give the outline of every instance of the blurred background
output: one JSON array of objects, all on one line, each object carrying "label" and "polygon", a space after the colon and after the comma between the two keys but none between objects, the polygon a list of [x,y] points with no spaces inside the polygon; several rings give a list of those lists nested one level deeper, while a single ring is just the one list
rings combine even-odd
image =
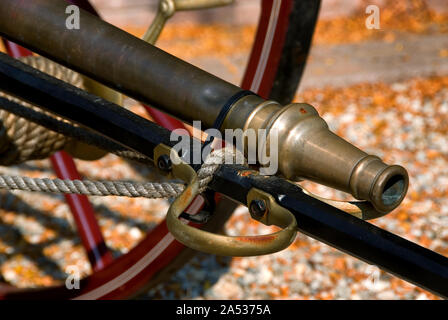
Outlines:
[{"label": "blurred background", "polygon": [[[399,0],[395,1],[323,0],[320,14],[307,67],[295,99],[314,105],[336,133],[368,152],[379,155],[387,162],[401,164],[409,170],[410,188],[404,203],[391,214],[372,222],[379,226],[448,257],[448,3],[444,0]],[[143,294],[140,298],[175,299],[438,299],[433,295],[304,235],[300,235],[288,250],[268,256],[232,259],[199,254],[168,281]],[[77,265],[86,276],[91,271],[68,209],[61,196],[2,191],[0,195],[0,281],[21,287],[44,286],[65,282],[65,266]],[[157,46],[187,61],[236,84],[240,83],[255,34],[260,9],[258,0],[236,0],[235,4],[229,7],[177,13],[164,29]],[[168,202],[160,200],[91,197],[107,243],[116,256],[128,252],[165,214]],[[142,35],[154,17],[157,0],[91,0],[104,19],[138,36]],[[76,161],[83,176],[95,179],[117,179],[154,180],[156,176],[150,169],[126,162],[112,155],[94,162]],[[270,229],[252,221],[244,207],[240,207],[226,225],[228,235],[264,233]],[[54,177],[48,159],[0,169],[3,172],[24,174],[36,177]],[[380,29],[366,29],[366,6],[376,4],[380,9]],[[344,194],[310,183],[305,184],[315,192],[331,198],[347,198]],[[128,99],[125,104],[136,113],[146,115],[136,102]]]}]

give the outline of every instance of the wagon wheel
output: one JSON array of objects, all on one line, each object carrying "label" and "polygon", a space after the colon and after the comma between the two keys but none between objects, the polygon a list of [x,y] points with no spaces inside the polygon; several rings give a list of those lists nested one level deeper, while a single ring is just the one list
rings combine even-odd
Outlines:
[{"label": "wagon wheel", "polygon": [[[128,298],[161,282],[172,274],[194,255],[197,251],[187,248],[175,240],[168,230],[164,220],[146,235],[144,239],[128,253],[112,261],[104,249],[98,250],[98,244],[104,244],[101,234],[95,234],[93,247],[86,247],[94,272],[80,283],[80,290],[67,290],[65,286],[31,289],[4,288],[0,290],[0,297],[10,299],[56,298],[61,299],[111,299]],[[261,13],[257,33],[241,87],[256,92],[262,97],[276,100],[284,104],[289,103],[293,98],[303,72],[319,10],[320,0],[293,0],[289,1],[273,0],[261,0]],[[205,230],[216,231],[222,227],[237,206],[229,199],[217,196],[218,201],[211,219],[200,227]],[[175,120],[153,111],[153,118],[162,125],[172,130],[180,124]],[[70,160],[62,154],[53,158],[53,163],[60,166],[70,164]],[[77,1],[71,0],[70,2],[93,12],[94,10],[86,0]],[[13,44],[9,43],[10,54],[15,52],[16,57],[25,52]],[[87,230],[78,222],[78,231],[82,237],[87,237]],[[77,196],[73,196],[70,201],[84,201]],[[75,220],[79,217],[79,213],[74,212]],[[88,241],[82,241],[85,246]],[[72,179],[77,177],[65,177]]]}]

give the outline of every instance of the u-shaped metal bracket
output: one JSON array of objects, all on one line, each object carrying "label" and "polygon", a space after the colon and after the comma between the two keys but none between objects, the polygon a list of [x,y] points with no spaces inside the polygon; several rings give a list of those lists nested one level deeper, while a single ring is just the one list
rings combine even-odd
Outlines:
[{"label": "u-shaped metal bracket", "polygon": [[[266,201],[267,205],[266,215],[256,219],[268,225],[274,224],[284,229],[268,235],[246,236],[227,236],[215,234],[192,227],[179,218],[182,213],[199,193],[199,185],[196,172],[190,166],[183,162],[174,161],[179,164],[173,164],[172,169],[172,173],[174,177],[187,182],[187,186],[180,196],[176,198],[169,208],[166,219],[168,229],[178,241],[191,248],[208,253],[225,256],[253,256],[273,253],[284,249],[290,245],[294,240],[297,232],[297,223],[295,217],[288,211],[276,203],[272,196],[256,189],[252,189],[247,196],[248,206],[254,198]],[[161,155],[160,149],[155,154],[155,161],[157,164],[157,156]]]}]

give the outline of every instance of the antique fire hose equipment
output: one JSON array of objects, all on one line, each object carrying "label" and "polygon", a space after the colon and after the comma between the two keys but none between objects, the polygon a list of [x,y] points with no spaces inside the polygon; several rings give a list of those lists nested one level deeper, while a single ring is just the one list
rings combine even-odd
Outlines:
[{"label": "antique fire hose equipment", "polygon": [[[448,263],[444,257],[363,221],[379,217],[395,209],[406,195],[409,180],[406,170],[398,165],[388,165],[375,155],[369,155],[330,131],[326,123],[311,105],[303,103],[282,105],[240,88],[189,64],[81,10],[79,30],[66,28],[65,1],[41,0],[26,1],[1,0],[0,5],[0,35],[91,79],[87,84],[97,88],[93,95],[0,53],[0,90],[70,121],[69,123],[30,110],[19,103],[0,97],[3,109],[49,128],[57,127],[59,133],[77,138],[88,144],[100,144],[101,149],[135,160],[154,163],[160,170],[187,183],[148,183],[132,184],[120,182],[67,181],[0,176],[0,188],[99,195],[122,195],[136,197],[176,197],[167,214],[167,226],[177,240],[192,248],[219,255],[247,256],[271,253],[284,249],[294,240],[297,230],[304,233],[440,294],[446,296]],[[275,133],[278,137],[278,171],[276,176],[263,176],[251,166],[222,164],[226,155],[236,157],[238,153],[231,145],[212,151],[200,166],[191,166],[173,150],[174,143],[170,139],[170,132],[120,107],[116,91],[157,108],[187,123],[200,119],[202,128],[213,128],[223,132],[227,129],[264,130],[269,137]],[[185,211],[193,199],[206,189],[220,193],[247,206],[253,218],[265,224],[280,226],[280,231],[267,235],[233,237],[215,234],[190,226],[183,221]],[[330,200],[311,194],[294,183],[305,178],[351,194],[360,201],[345,202]],[[145,39],[151,43],[168,17],[160,16]],[[270,154],[274,147],[269,138],[257,141],[258,147]]]},{"label": "antique fire hose equipment", "polygon": [[[59,62],[144,102],[148,103],[186,122],[201,120],[204,127],[216,127],[217,118],[219,130],[242,128],[279,130],[279,172],[288,179],[309,179],[352,194],[355,198],[369,201],[379,213],[387,213],[397,207],[407,192],[408,176],[405,169],[396,165],[388,166],[377,157],[369,155],[334,134],[312,106],[305,104],[280,105],[272,101],[266,101],[254,94],[244,92],[239,88],[158,49],[84,12],[81,17],[82,27],[78,30],[68,30],[66,26],[65,3],[46,0],[40,0],[31,2],[12,1],[2,1],[0,15],[0,29],[3,35]],[[37,25],[32,17],[38,12],[41,19]]]},{"label": "antique fire hose equipment", "polygon": [[[387,165],[377,157],[366,153],[331,132],[326,123],[312,106],[304,103],[283,106],[274,101],[266,100],[251,92],[224,81],[106,23],[83,11],[80,18],[82,26],[78,31],[66,28],[65,2],[61,1],[39,0],[30,2],[3,0],[0,6],[0,31],[2,35],[112,88],[158,108],[186,122],[201,120],[204,128],[229,129],[243,129],[266,130],[268,136],[275,130],[278,135],[278,174],[290,180],[308,179],[349,193],[358,199],[367,201],[356,206],[364,219],[374,218],[390,212],[402,202],[408,187],[408,175],[403,167],[396,165]],[[189,193],[188,201],[184,199],[181,206],[172,214],[172,209],[178,207],[178,200],[174,203],[168,215],[168,225],[173,234],[182,242],[194,248],[215,253],[238,255],[251,255],[277,251],[291,243],[295,235],[295,219],[290,217],[276,219],[271,217],[269,224],[276,224],[284,228],[281,234],[281,245],[273,246],[268,250],[236,249],[243,241],[210,234],[185,225],[177,218],[199,191],[196,185]],[[263,150],[270,151],[269,139],[258,142]],[[194,184],[195,179],[190,173],[185,179]],[[37,15],[41,18],[37,25],[32,17]],[[268,199],[271,206],[275,206],[275,201]],[[158,159],[156,154],[152,159],[157,163]],[[222,251],[215,248],[227,248]]]}]

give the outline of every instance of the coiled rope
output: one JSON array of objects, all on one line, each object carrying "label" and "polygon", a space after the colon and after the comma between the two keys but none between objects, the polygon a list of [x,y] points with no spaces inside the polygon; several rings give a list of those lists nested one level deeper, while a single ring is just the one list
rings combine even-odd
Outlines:
[{"label": "coiled rope", "polygon": [[144,163],[153,162],[149,158],[139,153],[125,149],[125,148],[111,140],[106,139],[106,138],[95,133],[73,125],[70,123],[60,120],[49,115],[4,98],[0,97],[0,108],[9,112],[32,123],[38,124],[43,129],[47,128],[51,132],[56,132],[63,136],[67,139],[70,138],[78,140],[90,145],[94,145],[99,147],[118,156]]},{"label": "coiled rope", "polygon": [[[41,159],[46,158],[55,152],[64,148],[70,138],[56,132],[48,130],[44,127],[38,124],[34,123],[5,110],[0,110],[0,165],[8,165],[20,163],[28,160]],[[79,88],[83,89],[83,81],[81,76],[77,73],[71,70],[42,57],[29,56],[20,58],[21,61],[39,70],[71,84]],[[36,110],[37,108],[19,99],[0,92],[0,96],[6,97],[14,102],[20,103],[32,110]]]}]

